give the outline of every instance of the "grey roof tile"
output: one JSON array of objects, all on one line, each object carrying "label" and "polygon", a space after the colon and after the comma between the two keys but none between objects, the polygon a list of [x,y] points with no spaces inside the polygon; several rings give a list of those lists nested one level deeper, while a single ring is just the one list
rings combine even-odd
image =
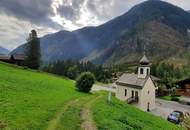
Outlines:
[{"label": "grey roof tile", "polygon": [[121,86],[121,84],[126,85],[133,85],[130,87],[134,86],[133,87],[135,86],[139,88],[143,88],[145,83],[147,80],[149,76],[148,76],[145,78],[138,78],[138,75],[136,74],[123,74],[116,82],[116,84],[120,84]]},{"label": "grey roof tile", "polygon": [[152,77],[150,78],[154,81],[152,82],[156,81],[159,81],[160,79],[156,77],[151,75],[146,77],[147,78],[138,78],[138,75],[136,74],[123,74],[116,82],[116,84],[125,86],[127,85],[129,87],[141,89],[145,86],[144,85],[149,77]]}]

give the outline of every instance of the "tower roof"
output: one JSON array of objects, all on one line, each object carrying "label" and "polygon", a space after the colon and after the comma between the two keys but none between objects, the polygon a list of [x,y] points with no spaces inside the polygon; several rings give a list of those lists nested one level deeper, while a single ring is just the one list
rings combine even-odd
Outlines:
[{"label": "tower roof", "polygon": [[147,57],[146,56],[145,54],[141,59],[139,63],[142,65],[148,65],[149,63],[149,61]]}]

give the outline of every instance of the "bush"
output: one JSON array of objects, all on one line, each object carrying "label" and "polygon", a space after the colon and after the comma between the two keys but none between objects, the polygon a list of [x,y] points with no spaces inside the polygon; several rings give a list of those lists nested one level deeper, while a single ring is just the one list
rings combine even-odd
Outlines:
[{"label": "bush", "polygon": [[174,101],[178,102],[180,99],[177,97],[172,97],[171,100]]},{"label": "bush", "polygon": [[188,102],[185,100],[180,100],[179,103],[184,105],[188,105]]},{"label": "bush", "polygon": [[79,91],[87,93],[90,92],[90,91],[92,87],[95,82],[95,78],[93,74],[89,72],[85,72],[81,74],[77,79],[76,83],[76,87],[77,87]]},{"label": "bush", "polygon": [[162,97],[165,96],[169,95],[169,92],[166,88],[166,86],[159,86],[157,91],[156,96]]},{"label": "bush", "polygon": [[180,97],[180,95],[174,94],[172,95],[170,96],[172,97]]}]

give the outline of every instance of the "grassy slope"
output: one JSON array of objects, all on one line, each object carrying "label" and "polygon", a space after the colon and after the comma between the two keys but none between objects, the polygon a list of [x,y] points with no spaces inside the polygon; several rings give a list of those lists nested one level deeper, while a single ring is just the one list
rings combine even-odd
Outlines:
[{"label": "grassy slope", "polygon": [[[60,111],[69,101],[74,101],[61,115],[59,123],[56,128],[60,130],[75,130],[80,129],[80,125],[82,121],[80,115],[83,108],[85,104],[99,95],[100,94],[82,94],[74,90],[74,83],[73,81],[50,75],[35,72],[28,70],[19,69],[15,67],[8,65],[0,63],[0,124],[2,122],[7,125],[6,129],[18,129],[43,130],[47,128],[49,124],[48,123],[55,117],[56,113]],[[159,118],[145,113],[138,110],[119,101],[114,98],[114,102],[111,106],[106,103],[105,96],[100,97],[93,105],[91,109],[92,109],[93,115],[99,129],[105,129],[107,128],[120,130],[130,128],[137,129],[137,128],[141,129],[160,128],[168,129],[168,130],[177,128],[174,125]]]},{"label": "grassy slope", "polygon": [[33,129],[44,129],[47,125],[48,121],[54,112],[64,105],[66,101],[71,99],[83,95],[78,92],[74,90],[73,85],[74,87],[74,82],[70,80],[62,79],[62,78],[40,73],[18,69],[0,63],[0,120],[6,123],[9,128],[15,128],[24,129],[28,128]]},{"label": "grassy slope", "polygon": [[108,104],[106,101],[101,99],[106,99],[105,95],[104,97],[96,102],[93,106],[94,118],[97,123],[98,128],[102,130],[108,129],[111,130],[143,130],[168,130],[181,129],[176,127],[170,123],[165,121],[159,117],[153,116],[149,113],[144,113],[146,112],[139,111],[139,109],[132,107],[122,102],[117,100],[116,98],[112,98],[112,104]]}]

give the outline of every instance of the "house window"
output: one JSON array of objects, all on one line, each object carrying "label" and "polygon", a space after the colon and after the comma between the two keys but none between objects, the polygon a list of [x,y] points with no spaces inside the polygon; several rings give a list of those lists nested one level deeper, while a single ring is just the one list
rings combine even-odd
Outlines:
[{"label": "house window", "polygon": [[143,68],[140,69],[140,74],[143,74]]},{"label": "house window", "polygon": [[148,95],[150,92],[151,91],[148,91]]},{"label": "house window", "polygon": [[127,89],[125,89],[125,96],[127,96]]}]

